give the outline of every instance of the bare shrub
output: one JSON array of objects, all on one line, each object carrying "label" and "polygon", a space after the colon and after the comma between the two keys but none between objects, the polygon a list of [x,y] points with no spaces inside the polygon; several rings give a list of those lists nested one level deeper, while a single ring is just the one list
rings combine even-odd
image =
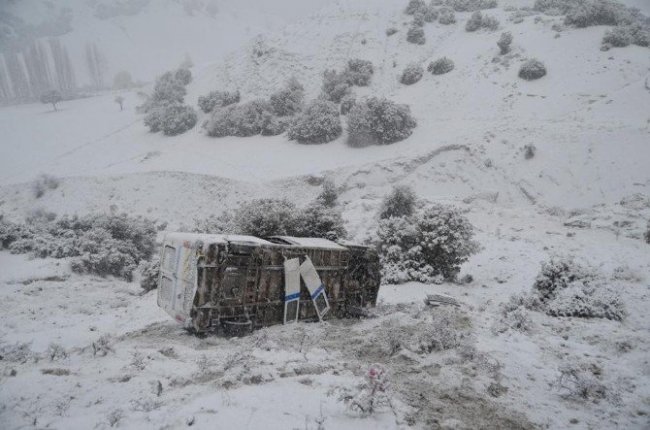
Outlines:
[{"label": "bare shrub", "polygon": [[555,383],[556,388],[560,391],[562,396],[568,398],[575,400],[598,400],[605,399],[609,393],[607,388],[599,379],[601,371],[598,366],[588,365],[583,363],[578,365],[574,364],[563,365],[559,370],[560,374]]},{"label": "bare shrub", "polygon": [[406,85],[411,85],[416,83],[422,78],[424,71],[423,67],[417,63],[411,63],[405,68],[400,78],[400,82]]},{"label": "bare shrub", "polygon": [[518,74],[519,77],[526,80],[534,80],[539,79],[546,75],[547,71],[545,65],[540,61],[536,59],[532,59],[525,62],[521,67]]},{"label": "bare shrub", "polygon": [[113,342],[112,338],[108,335],[103,335],[96,341],[91,344],[92,351],[93,357],[102,357],[107,356],[110,352],[114,352],[113,346]]},{"label": "bare shrub", "polygon": [[106,418],[108,423],[110,427],[114,427],[119,426],[119,424],[125,415],[121,409],[115,409],[108,413],[108,414]]},{"label": "bare shrub", "polygon": [[512,295],[507,302],[501,304],[499,308],[500,314],[500,318],[495,326],[497,332],[503,332],[510,329],[528,333],[532,328],[532,321],[529,314],[528,308],[531,300],[525,296],[521,295]]},{"label": "bare shrub", "polygon": [[67,351],[61,345],[54,343],[50,343],[45,353],[48,358],[52,361],[56,361],[65,360],[68,356]]},{"label": "bare shrub", "polygon": [[368,370],[365,375],[364,382],[356,388],[356,392],[345,391],[338,399],[344,402],[351,410],[356,412],[365,417],[373,415],[375,412],[392,406],[389,394],[389,380],[388,373],[382,365],[378,364],[373,364]]},{"label": "bare shrub", "polygon": [[0,361],[23,364],[29,361],[38,361],[38,355],[31,350],[31,343],[20,343],[10,344],[0,343]]},{"label": "bare shrub", "polygon": [[435,75],[440,75],[448,73],[452,71],[455,67],[454,62],[450,59],[446,57],[442,57],[430,63],[427,69],[429,72]]},{"label": "bare shrub", "polygon": [[40,198],[45,194],[47,190],[52,190],[57,189],[60,184],[60,180],[56,177],[51,175],[45,174],[41,174],[32,182],[31,187],[33,194],[35,198]]},{"label": "bare shrub", "polygon": [[422,45],[426,43],[425,33],[423,28],[415,25],[412,25],[409,29],[407,33],[407,41],[414,44]]}]

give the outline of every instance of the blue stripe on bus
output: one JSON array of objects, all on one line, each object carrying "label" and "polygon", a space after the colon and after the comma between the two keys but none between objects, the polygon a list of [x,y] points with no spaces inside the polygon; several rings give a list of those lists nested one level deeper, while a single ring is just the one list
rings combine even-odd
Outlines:
[{"label": "blue stripe on bus", "polygon": [[324,289],[325,288],[323,284],[321,284],[321,286],[317,289],[316,290],[311,296],[312,299],[315,299]]},{"label": "blue stripe on bus", "polygon": [[285,302],[286,302],[298,299],[300,296],[300,292],[299,292],[288,295],[285,295]]}]

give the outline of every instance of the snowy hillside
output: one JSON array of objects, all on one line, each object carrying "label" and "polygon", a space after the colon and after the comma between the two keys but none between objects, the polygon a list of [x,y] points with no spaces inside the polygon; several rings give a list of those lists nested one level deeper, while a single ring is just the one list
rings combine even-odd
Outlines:
[{"label": "snowy hillside", "polygon": [[[650,223],[650,48],[634,45],[601,49],[603,36],[612,26],[575,27],[564,23],[564,14],[531,11],[534,1],[500,0],[499,7],[482,11],[500,21],[498,30],[465,31],[472,12],[455,12],[455,24],[424,23],[426,43],[418,45],[405,40],[413,17],[404,13],[408,0],[279,0],[274,2],[202,0],[75,0],[55,2],[11,1],[0,6],[1,24],[23,22],[43,42],[55,36],[68,48],[80,86],[93,84],[84,59],[87,44],[97,44],[106,60],[106,87],[121,69],[147,84],[136,89],[94,91],[94,95],[52,105],[36,103],[0,107],[0,221],[23,223],[26,217],[125,213],[144,216],[169,230],[188,228],[259,198],[283,198],[302,208],[314,200],[328,179],[334,182],[348,240],[375,241],[382,201],[395,185],[411,186],[423,206],[439,203],[453,206],[473,224],[480,250],[464,264],[456,282],[382,285],[373,318],[268,327],[242,338],[196,337],[185,332],[156,305],[156,291],[143,292],[135,282],[72,271],[73,258],[32,258],[0,249],[0,428],[118,428],[421,429],[517,428],[642,429],[650,427],[650,319],[650,246],[643,240]],[[349,147],[345,116],[342,135],[326,144],[299,144],[286,135],[212,138],[201,125],[211,117],[197,109],[198,98],[216,90],[239,90],[242,103],[271,95],[293,76],[304,86],[307,100],[318,98],[325,69],[342,70],[351,57],[371,61],[375,69],[369,86],[351,89],[357,97],[380,96],[408,105],[417,125],[410,137],[392,144]],[[589,270],[588,280],[616,296],[614,308],[625,308],[622,319],[557,317],[513,301],[531,294],[542,264],[556,255],[574,257]],[[193,62],[185,103],[198,111],[197,125],[176,137],[150,132],[137,109],[153,91],[153,79],[188,58]],[[363,382],[369,368],[378,363],[390,372],[390,405],[368,416],[347,409],[343,400]],[[533,57],[543,62],[548,72],[542,79],[528,81],[517,77],[522,64]],[[422,299],[433,293],[452,296],[460,302],[460,308],[426,307]],[[420,82],[406,86],[399,81],[405,66],[415,62],[426,70]],[[448,74],[432,75],[426,65],[444,56],[456,64]],[[514,36],[510,53],[501,56],[496,42],[504,31]],[[650,1],[627,0],[621,2],[650,16]],[[47,175],[56,185],[38,189],[38,175]],[[114,101],[123,96],[124,110]]]}]

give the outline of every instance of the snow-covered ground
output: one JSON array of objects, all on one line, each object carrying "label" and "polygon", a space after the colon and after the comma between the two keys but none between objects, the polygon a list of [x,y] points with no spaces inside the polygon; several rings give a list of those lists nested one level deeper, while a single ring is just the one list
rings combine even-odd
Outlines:
[{"label": "snow-covered ground", "polygon": [[[409,105],[419,125],[410,139],[391,145],[350,149],[343,137],[324,145],[299,145],[283,136],[215,139],[205,135],[200,126],[176,138],[149,133],[135,107],[143,102],[137,92],[124,92],[125,109],[121,112],[112,93],[61,103],[57,113],[43,103],[0,108],[0,214],[17,221],[39,208],[59,214],[117,212],[146,215],[173,228],[221,213],[255,197],[286,197],[301,205],[317,196],[320,178],[331,177],[341,192],[339,200],[351,239],[363,239],[375,225],[378,203],[394,184],[410,184],[425,201],[451,203],[464,211],[477,230],[482,250],[462,268],[475,279],[468,285],[383,285],[373,319],[269,327],[242,339],[190,336],[156,306],[155,292],[143,294],[136,283],[72,274],[65,260],[33,259],[0,251],[0,428],[223,428],[316,429],[320,419],[326,429],[462,428],[650,428],[650,247],[640,239],[650,218],[650,71],[650,50],[636,46],[600,51],[600,40],[607,27],[553,30],[562,17],[529,16],[516,25],[504,9],[489,10],[514,37],[512,55],[496,62],[498,33],[466,33],[463,26],[470,13],[458,13],[456,25],[426,24],[427,45],[406,44],[405,1],[342,0],[310,3],[290,17],[268,17],[250,1],[240,8],[224,4],[221,9],[254,29],[237,28],[230,55],[216,40],[214,56],[208,44],[195,42],[214,18],[201,15],[183,22],[187,39],[195,64],[187,100],[193,106],[199,96],[215,89],[239,88],[245,101],[270,93],[294,73],[314,98],[324,68],[340,68],[350,56],[372,60],[376,68],[370,88],[356,89],[359,95],[379,94]],[[555,318],[531,311],[532,327],[527,333],[501,327],[499,306],[513,294],[529,292],[542,262],[556,254],[572,254],[594,266],[619,293],[629,315],[623,322],[593,319]],[[342,392],[354,389],[374,362],[389,370],[392,405],[369,417],[359,417],[338,400]],[[590,365],[608,391],[599,401],[567,399],[558,383],[562,365]],[[457,349],[424,354],[418,351],[417,338],[443,317],[453,317],[464,336]],[[443,55],[454,59],[456,70],[440,77],[428,74],[417,84],[407,88],[397,81],[406,63],[427,63]],[[176,17],[158,2],[150,2],[148,15],[120,18],[120,23],[138,44],[147,39],[135,36],[145,18],[161,23],[158,34]],[[520,63],[533,56],[545,62],[549,75],[532,83],[516,78]],[[458,310],[426,308],[422,301],[427,293],[447,293],[462,303]],[[30,181],[41,173],[58,176],[61,185],[36,199]],[[141,73],[147,80],[183,59],[151,60]],[[109,21],[75,29],[100,38],[110,34]],[[523,147],[532,144],[537,150],[534,158],[525,160]],[[384,32],[391,25],[401,30],[389,39]],[[262,45],[268,52],[260,59],[252,53]],[[161,37],[153,46],[162,50],[169,41]],[[639,0],[626,3],[647,9],[649,3]],[[531,2],[502,2],[502,6],[521,6]],[[128,37],[113,46],[128,49]],[[396,333],[405,334],[395,352]],[[613,276],[620,266],[629,277]]]}]

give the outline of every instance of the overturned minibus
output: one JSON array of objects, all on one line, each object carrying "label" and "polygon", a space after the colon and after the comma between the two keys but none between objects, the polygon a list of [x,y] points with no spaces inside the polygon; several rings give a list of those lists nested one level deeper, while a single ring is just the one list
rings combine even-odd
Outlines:
[{"label": "overturned minibus", "polygon": [[366,307],[375,305],[380,283],[380,267],[376,251],[370,247],[334,242],[325,239],[276,236],[266,240],[250,236],[183,233],[167,233],[164,239],[161,251],[161,264],[158,293],[158,305],[187,328],[200,333],[214,330],[232,334],[240,334],[260,327],[303,320],[362,315]]}]

